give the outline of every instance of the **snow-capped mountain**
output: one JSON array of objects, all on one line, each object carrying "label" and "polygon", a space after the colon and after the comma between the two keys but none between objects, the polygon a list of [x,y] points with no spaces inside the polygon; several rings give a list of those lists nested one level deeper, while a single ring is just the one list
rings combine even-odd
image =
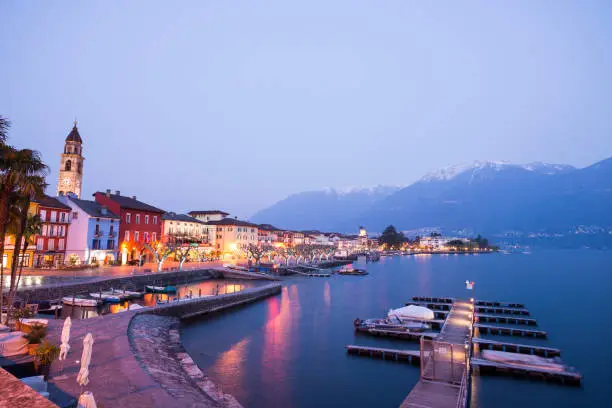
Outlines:
[{"label": "snow-capped mountain", "polygon": [[455,165],[440,169],[427,174],[420,181],[446,181],[451,180],[461,175],[468,173],[472,176],[484,172],[498,172],[510,169],[521,169],[537,173],[549,175],[553,175],[575,170],[573,166],[562,164],[551,164],[540,162],[536,162],[525,164],[514,164],[503,161],[476,161],[472,163]]}]

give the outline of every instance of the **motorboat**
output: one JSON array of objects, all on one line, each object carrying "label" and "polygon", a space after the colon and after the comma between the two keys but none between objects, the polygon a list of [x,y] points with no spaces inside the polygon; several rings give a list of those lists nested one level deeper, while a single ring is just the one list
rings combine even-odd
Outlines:
[{"label": "motorboat", "polygon": [[367,320],[356,319],[354,323],[356,327],[359,327],[367,329],[371,329],[404,332],[421,332],[431,330],[431,327],[428,323],[413,321],[406,322],[391,318],[384,318],[382,319],[365,319]]},{"label": "motorboat", "polygon": [[362,269],[355,268],[352,268],[348,269],[340,269],[337,273],[341,275],[357,275],[359,276],[368,275],[368,272]]},{"label": "motorboat", "polygon": [[88,298],[78,297],[63,297],[62,299],[62,303],[68,305],[76,306],[93,307],[97,307],[101,300]]},{"label": "motorboat", "polygon": [[564,371],[566,367],[562,364],[559,364],[558,361],[553,358],[547,358],[531,355],[499,351],[491,350],[483,350],[481,353],[482,357],[487,360],[506,364],[536,368],[557,371]]},{"label": "motorboat", "polygon": [[412,320],[420,321],[433,320],[435,317],[434,312],[426,307],[414,305],[410,305],[397,309],[390,309],[387,315],[390,318],[395,318],[401,320],[399,321]]},{"label": "motorboat", "polygon": [[135,304],[130,304],[128,308],[128,310],[136,310],[144,308],[144,306],[134,303]]},{"label": "motorboat", "polygon": [[146,291],[152,293],[176,293],[177,290],[175,286],[168,285],[164,287],[160,286],[146,285]]},{"label": "motorboat", "polygon": [[112,303],[118,303],[122,300],[121,296],[116,295],[111,292],[101,292],[97,293],[89,293],[89,294],[92,298],[101,300],[105,302]]}]

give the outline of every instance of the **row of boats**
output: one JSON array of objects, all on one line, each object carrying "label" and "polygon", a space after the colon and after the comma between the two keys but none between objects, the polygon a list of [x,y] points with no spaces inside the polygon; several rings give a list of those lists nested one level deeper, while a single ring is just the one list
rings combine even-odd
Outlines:
[{"label": "row of boats", "polygon": [[76,306],[95,307],[103,303],[119,303],[127,300],[138,299],[143,297],[145,293],[154,293],[167,294],[176,293],[177,289],[173,285],[161,286],[146,285],[145,288],[145,292],[135,291],[131,291],[116,289],[111,289],[107,291],[102,291],[95,293],[89,293],[89,297],[80,296],[62,297],[62,303],[67,305]]}]

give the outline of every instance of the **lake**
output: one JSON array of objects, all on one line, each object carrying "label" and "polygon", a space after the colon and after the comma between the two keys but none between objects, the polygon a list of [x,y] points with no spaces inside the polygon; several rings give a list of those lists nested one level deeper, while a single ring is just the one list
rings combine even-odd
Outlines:
[{"label": "lake", "polygon": [[[612,251],[568,250],[564,251],[535,251],[531,254],[438,255],[382,258],[380,262],[367,264],[368,276],[334,276],[330,278],[293,277],[286,280],[281,295],[251,305],[212,316],[184,322],[181,335],[184,346],[204,372],[246,407],[322,407],[357,406],[397,407],[419,379],[418,366],[346,355],[345,345],[352,344],[411,349],[418,349],[417,343],[368,337],[353,332],[354,318],[383,317],[388,309],[400,307],[414,295],[471,297],[472,293],[464,288],[466,279],[475,281],[475,296],[479,299],[525,303],[541,329],[548,332],[549,340],[538,340],[541,344],[562,349],[563,360],[584,375],[583,386],[578,388],[505,377],[474,376],[470,407],[612,406],[612,393],[608,385],[612,380],[612,318],[608,310],[612,289]],[[524,342],[525,338],[496,336],[491,338],[512,342]]]}]

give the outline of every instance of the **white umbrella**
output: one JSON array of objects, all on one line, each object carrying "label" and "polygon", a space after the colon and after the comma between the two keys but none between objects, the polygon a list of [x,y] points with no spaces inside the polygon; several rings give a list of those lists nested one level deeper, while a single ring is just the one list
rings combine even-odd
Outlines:
[{"label": "white umbrella", "polygon": [[86,391],[79,397],[78,404],[77,408],[97,408],[95,400],[92,393],[88,391]]},{"label": "white umbrella", "polygon": [[65,360],[68,352],[70,348],[69,342],[70,336],[71,321],[70,317],[67,317],[64,322],[62,331],[61,336],[61,342],[60,349],[59,360]]},{"label": "white umbrella", "polygon": [[90,332],[85,337],[83,341],[83,346],[84,344],[81,360],[81,367],[77,377],[77,381],[79,385],[84,386],[88,384],[89,380],[88,378],[89,374],[89,365],[91,360],[92,348],[94,340]]}]

